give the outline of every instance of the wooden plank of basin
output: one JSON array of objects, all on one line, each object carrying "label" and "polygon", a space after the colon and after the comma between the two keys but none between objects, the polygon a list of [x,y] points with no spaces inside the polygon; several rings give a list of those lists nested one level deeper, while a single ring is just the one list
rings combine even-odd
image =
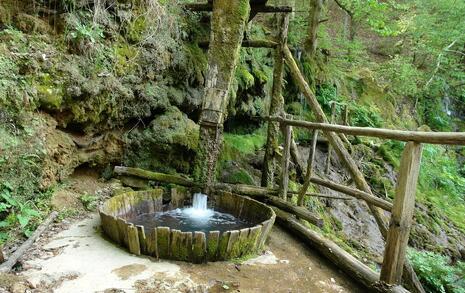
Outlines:
[{"label": "wooden plank of basin", "polygon": [[147,241],[145,233],[145,229],[144,226],[140,225],[136,225],[136,226],[138,233],[140,248],[141,253],[143,254],[147,254]]},{"label": "wooden plank of basin", "polygon": [[108,221],[109,222],[107,222],[109,234],[108,235],[111,239],[117,243],[119,243],[119,238],[120,240],[118,227],[117,223],[117,219],[115,216],[111,215],[107,217]]},{"label": "wooden plank of basin", "polygon": [[182,187],[171,188],[171,200],[170,204],[172,209],[180,208],[184,207],[184,202],[186,198],[188,193],[186,189]]},{"label": "wooden plank of basin", "polygon": [[239,237],[240,231],[238,230],[231,230],[230,233],[229,241],[228,242],[226,255],[227,259],[235,258],[239,256]]},{"label": "wooden plank of basin", "polygon": [[245,228],[240,230],[238,244],[238,255],[235,257],[239,257],[245,255],[249,253],[248,249],[247,251],[248,236],[250,232],[250,228]]},{"label": "wooden plank of basin", "polygon": [[182,232],[179,230],[171,230],[170,247],[170,258],[177,260],[190,261],[192,254],[192,232]]},{"label": "wooden plank of basin", "polygon": [[193,236],[192,232],[183,232],[182,234],[182,238],[183,256],[182,254],[183,259],[181,260],[190,261],[192,260],[192,250],[193,240]]},{"label": "wooden plank of basin", "polygon": [[146,244],[147,254],[151,256],[156,257],[158,258],[157,239],[157,230],[155,227],[151,232],[146,239],[147,245]]},{"label": "wooden plank of basin", "polygon": [[136,227],[132,224],[129,224],[127,227],[128,241],[128,246],[129,250],[132,254],[139,255],[141,254],[140,247],[139,239],[138,235],[138,231]]},{"label": "wooden plank of basin", "polygon": [[210,231],[209,234],[207,241],[207,260],[209,261],[213,261],[217,260],[217,253],[220,235],[220,232],[218,231]]},{"label": "wooden plank of basin", "polygon": [[222,233],[220,238],[219,240],[217,253],[218,257],[218,260],[226,260],[227,258],[227,252],[228,244],[230,236],[230,231],[227,231]]},{"label": "wooden plank of basin", "polygon": [[257,247],[259,249],[263,248],[264,244],[265,244],[266,238],[273,224],[274,220],[267,220],[263,222],[262,223],[261,235],[260,235]]},{"label": "wooden plank of basin", "polygon": [[206,247],[206,237],[204,232],[195,231],[194,233],[192,251],[192,261],[195,263],[202,263],[206,262],[206,252],[207,254]]},{"label": "wooden plank of basin", "polygon": [[258,243],[261,233],[262,229],[262,225],[258,225],[251,228],[248,236],[248,241],[246,246],[246,250],[250,253],[252,254],[257,252],[258,250]]},{"label": "wooden plank of basin", "polygon": [[170,253],[170,228],[168,227],[157,227],[157,244],[158,256],[159,258],[163,258],[165,259],[169,257]]},{"label": "wooden plank of basin", "polygon": [[117,220],[117,225],[119,237],[119,240],[120,244],[126,247],[128,247],[128,241],[127,228],[127,224],[126,220],[123,219],[118,217]]},{"label": "wooden plank of basin", "polygon": [[184,260],[185,250],[184,252],[185,247],[182,247],[183,243],[183,236],[181,230],[171,229],[170,242],[170,258],[176,260]]}]

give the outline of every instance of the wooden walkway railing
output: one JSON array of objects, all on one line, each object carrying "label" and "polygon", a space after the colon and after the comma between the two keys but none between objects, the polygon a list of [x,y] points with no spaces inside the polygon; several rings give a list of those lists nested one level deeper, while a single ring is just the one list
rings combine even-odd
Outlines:
[{"label": "wooden walkway railing", "polygon": [[[390,212],[391,216],[389,227],[387,233],[386,244],[380,280],[390,284],[400,284],[404,266],[405,256],[413,215],[415,203],[415,196],[421,161],[422,143],[456,145],[465,145],[465,133],[449,132],[430,132],[406,131],[364,127],[355,127],[325,123],[319,123],[288,119],[280,117],[266,117],[267,121],[278,122],[284,131],[285,138],[284,150],[282,159],[281,190],[280,195],[286,200],[289,177],[288,167],[290,158],[289,151],[290,147],[289,132],[290,126],[306,128],[315,132],[319,131],[337,133],[348,135],[366,136],[403,141],[407,142],[402,155],[395,195],[393,203],[361,190],[335,183],[312,175],[312,169],[314,164],[315,142],[315,135],[310,153],[307,174],[303,189],[298,193],[304,195],[307,191],[309,182],[349,195]],[[298,199],[299,204],[303,204],[303,196]]]}]

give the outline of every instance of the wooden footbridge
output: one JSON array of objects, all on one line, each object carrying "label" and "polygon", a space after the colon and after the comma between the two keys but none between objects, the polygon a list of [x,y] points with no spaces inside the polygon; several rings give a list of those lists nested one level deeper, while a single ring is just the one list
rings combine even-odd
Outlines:
[{"label": "wooden footbridge", "polygon": [[[194,187],[222,189],[256,198],[274,206],[277,216],[278,222],[297,234],[312,247],[319,251],[349,275],[363,284],[371,290],[382,292],[408,292],[406,288],[413,292],[424,292],[419,280],[405,256],[415,205],[415,195],[421,162],[422,144],[428,143],[433,144],[465,145],[465,133],[424,132],[395,130],[376,128],[355,127],[330,123],[300,70],[287,44],[287,35],[290,7],[268,5],[266,0],[211,0],[204,3],[187,4],[185,8],[195,11],[212,11],[211,38],[199,45],[208,47],[208,69],[201,118],[200,143],[197,161],[196,177],[194,181],[176,176],[123,167],[116,167],[115,172],[121,175],[130,176]],[[268,122],[268,135],[262,176],[262,187],[216,183],[214,179],[216,163],[222,140],[222,127],[226,112],[231,81],[241,46],[270,48],[274,50],[274,65],[272,95]],[[303,225],[299,218],[321,227],[322,221],[303,207],[304,197],[315,195],[306,193],[310,183],[322,186],[366,202],[377,223],[386,243],[381,273],[376,272],[325,237]],[[363,174],[347,149],[351,147],[347,135],[367,136],[407,142],[402,155],[394,201],[383,199],[374,195]],[[298,193],[298,204],[294,205],[288,199],[289,164],[295,144],[292,139],[292,127],[305,128],[313,132],[313,141],[303,186]],[[339,184],[317,176],[313,172],[317,137],[319,132],[325,136],[330,146],[329,156],[333,151],[347,170],[357,188]],[[291,120],[284,111],[284,101],[282,96],[283,82],[283,74],[285,63],[316,117],[316,122]],[[243,40],[245,25],[258,13],[279,13],[279,32],[274,40]],[[285,139],[278,190],[272,188],[273,177],[278,150],[278,136],[282,130]]]}]

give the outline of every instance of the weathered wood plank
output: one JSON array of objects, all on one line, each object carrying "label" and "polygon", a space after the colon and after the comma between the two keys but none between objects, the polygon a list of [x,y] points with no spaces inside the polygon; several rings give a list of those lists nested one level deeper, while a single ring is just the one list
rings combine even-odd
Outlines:
[{"label": "weathered wood plank", "polygon": [[227,247],[226,256],[227,259],[237,258],[240,254],[239,249],[239,237],[240,231],[238,230],[232,230],[231,232],[230,230],[230,235]]},{"label": "weathered wood plank", "polygon": [[147,241],[146,237],[145,230],[144,226],[140,225],[136,225],[136,226],[138,233],[140,248],[142,254],[147,254]]},{"label": "weathered wood plank", "polygon": [[129,224],[127,227],[128,241],[128,246],[130,253],[137,255],[141,255],[139,239],[138,235],[138,231],[136,227],[132,224]]},{"label": "weathered wood plank", "polygon": [[155,227],[151,232],[146,239],[147,241],[147,254],[154,257],[158,258],[158,247],[157,242],[158,244],[157,237],[157,230]]},{"label": "weathered wood plank", "polygon": [[157,227],[157,245],[158,257],[161,258],[166,259],[169,257],[170,253],[170,228],[168,227]]},{"label": "weathered wood plank", "polygon": [[257,253],[258,249],[258,243],[261,233],[262,229],[262,225],[258,225],[251,228],[248,236],[248,243],[246,249],[248,251],[252,254]]},{"label": "weathered wood plank", "polygon": [[218,231],[210,231],[208,236],[207,243],[207,260],[209,261],[213,261],[217,260],[217,253],[220,235],[220,232]]},{"label": "weathered wood plank", "polygon": [[389,284],[401,284],[403,268],[405,257],[414,210],[416,190],[421,161],[422,147],[420,143],[408,142],[403,152],[398,176],[398,180],[390,224],[388,232],[387,241],[384,255],[384,259],[381,271],[381,280]]},{"label": "weathered wood plank", "polygon": [[202,263],[206,262],[207,258],[206,241],[206,236],[204,232],[201,232],[198,231],[194,232],[192,248],[192,262],[197,263]]},{"label": "weathered wood plank", "polygon": [[226,231],[221,234],[218,245],[217,254],[218,260],[226,260],[227,258],[227,251],[230,235],[231,234],[230,231]]},{"label": "weathered wood plank", "polygon": [[123,219],[118,217],[117,220],[117,226],[119,237],[119,243],[124,246],[127,247],[128,247],[128,241],[127,228],[126,228],[128,224],[127,224],[126,220]]},{"label": "weathered wood plank", "polygon": [[187,197],[188,191],[184,188],[181,187],[171,188],[171,200],[170,204],[172,209],[180,208],[184,207],[184,202]]}]

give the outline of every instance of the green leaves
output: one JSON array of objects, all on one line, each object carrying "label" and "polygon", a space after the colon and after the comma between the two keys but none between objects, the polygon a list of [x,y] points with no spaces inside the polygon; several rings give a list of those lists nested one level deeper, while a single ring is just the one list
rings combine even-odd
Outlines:
[{"label": "green leaves", "polygon": [[448,293],[465,293],[465,280],[462,278],[465,272],[465,263],[459,262],[454,266],[449,264],[449,259],[445,256],[431,252],[423,251],[419,251],[412,249],[408,251],[408,257],[412,263],[412,264],[422,283],[426,285],[425,289],[429,292]]},{"label": "green leaves", "polygon": [[13,187],[7,182],[0,184],[0,243],[8,239],[8,235],[7,230],[16,224],[18,224],[27,237],[31,232],[30,228],[32,220],[41,217],[40,213],[27,202],[23,203],[12,195]]}]

